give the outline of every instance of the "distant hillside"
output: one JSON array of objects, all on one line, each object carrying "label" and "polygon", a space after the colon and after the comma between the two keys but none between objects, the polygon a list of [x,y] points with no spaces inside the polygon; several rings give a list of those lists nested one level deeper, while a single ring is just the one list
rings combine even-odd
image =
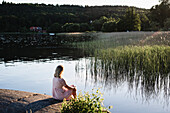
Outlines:
[{"label": "distant hillside", "polygon": [[[126,10],[130,7],[126,6],[88,6],[82,7],[84,6],[70,5],[59,5],[53,6],[55,5],[37,4],[16,4],[3,2],[0,6],[0,32],[13,31],[21,31],[25,29],[27,29],[32,26],[39,26],[43,28],[44,29],[46,29],[51,25],[56,22],[62,24],[62,25],[66,23],[88,23],[92,20],[98,19],[102,16],[117,18],[121,18],[124,14],[125,16]],[[134,7],[138,13],[146,13],[150,10],[144,9],[142,9]]]},{"label": "distant hillside", "polygon": [[[98,18],[102,16],[120,16],[124,15],[128,7],[129,6],[88,6],[82,7],[84,6],[70,5],[60,5],[53,6],[55,5],[36,4],[13,4],[7,3],[9,4],[0,4],[0,11],[1,9],[0,15],[15,15],[21,17],[21,16],[36,15],[40,14],[44,15],[51,14],[67,14],[71,13],[76,16],[80,16],[84,15],[93,20],[94,19]],[[137,12],[142,13],[148,11],[147,9],[142,9],[134,7],[135,8]]]}]

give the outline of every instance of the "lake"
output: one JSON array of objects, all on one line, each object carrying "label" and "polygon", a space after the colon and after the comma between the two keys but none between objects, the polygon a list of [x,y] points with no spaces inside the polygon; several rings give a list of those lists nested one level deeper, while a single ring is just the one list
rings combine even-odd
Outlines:
[{"label": "lake", "polygon": [[[79,49],[71,48],[41,48],[37,49],[33,48],[22,48],[18,49],[12,48],[6,49],[0,49],[0,89],[9,89],[25,91],[39,93],[43,94],[52,95],[52,82],[53,76],[55,69],[58,65],[64,65],[64,73],[63,77],[69,85],[73,84],[77,86],[78,92],[83,91],[81,92],[87,91],[91,92],[93,88],[99,88],[103,94],[104,101],[104,105],[107,107],[111,105],[114,107],[109,110],[113,113],[169,113],[170,111],[169,99],[170,95],[170,85],[169,87],[170,81],[170,75],[168,72],[167,78],[167,82],[157,82],[163,87],[152,89],[152,87],[145,87],[141,85],[140,79],[138,87],[135,82],[130,83],[128,79],[122,79],[118,77],[115,77],[107,79],[104,78],[100,75],[96,75],[91,69],[91,64],[95,58],[93,55],[87,55]],[[146,35],[152,35],[152,33]],[[130,37],[134,37],[131,34]]]}]

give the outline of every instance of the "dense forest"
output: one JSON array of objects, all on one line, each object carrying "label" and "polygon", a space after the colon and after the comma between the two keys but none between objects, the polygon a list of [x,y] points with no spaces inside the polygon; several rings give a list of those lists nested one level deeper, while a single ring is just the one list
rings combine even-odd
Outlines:
[{"label": "dense forest", "polygon": [[122,6],[87,6],[69,5],[35,4],[22,3],[22,4],[9,3],[4,1],[0,5],[0,32],[30,32],[30,27],[34,26],[41,27],[44,31],[51,32],[73,32],[96,31],[111,32],[118,31],[138,31],[169,30],[170,22],[170,5],[169,0],[162,0],[159,5],[154,6],[150,9],[143,9],[134,7]]}]

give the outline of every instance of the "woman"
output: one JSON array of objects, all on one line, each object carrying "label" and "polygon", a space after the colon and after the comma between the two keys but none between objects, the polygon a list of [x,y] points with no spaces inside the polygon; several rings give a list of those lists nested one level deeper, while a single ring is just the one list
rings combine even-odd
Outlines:
[{"label": "woman", "polygon": [[67,99],[65,100],[70,100],[72,98],[76,98],[76,87],[74,85],[68,86],[65,81],[62,77],[63,70],[63,66],[59,65],[60,66],[56,66],[58,67],[56,68],[53,80],[53,87],[52,91],[53,97],[54,99],[63,100],[65,98]]}]

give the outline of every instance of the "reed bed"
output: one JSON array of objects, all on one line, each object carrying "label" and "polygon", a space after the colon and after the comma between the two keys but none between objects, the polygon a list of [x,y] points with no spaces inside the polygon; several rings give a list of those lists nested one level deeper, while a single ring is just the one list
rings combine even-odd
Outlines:
[{"label": "reed bed", "polygon": [[119,46],[134,45],[140,41],[145,39],[145,38],[153,35],[155,33],[151,32],[124,32],[120,33],[116,32],[118,33],[96,33],[92,35],[96,38],[93,38],[93,40],[89,40],[85,41],[77,42],[72,43],[72,45],[73,47],[81,49],[85,54],[89,54],[90,56],[94,56],[94,51],[97,49],[101,49],[114,48]]},{"label": "reed bed", "polygon": [[142,71],[142,74],[158,73],[161,74],[168,74],[170,71],[170,47],[168,46],[158,46],[154,45],[156,46],[129,46],[113,48],[99,50],[95,52],[95,57],[98,57],[95,59],[99,59],[101,63],[101,68],[105,68],[106,71],[112,72],[112,69],[117,70],[121,70],[120,72],[116,71],[115,70],[114,74],[120,74],[119,73],[124,72],[131,73],[129,74],[134,74],[134,70],[137,72]]},{"label": "reed bed", "polygon": [[148,33],[142,32],[144,33],[124,33],[120,35],[118,34],[107,34],[107,36],[104,34],[98,36],[97,40],[95,40],[84,42],[79,42],[74,44],[83,51],[87,53],[91,56],[90,59],[91,60],[87,67],[88,68],[92,78],[96,80],[101,80],[99,81],[106,83],[104,84],[116,87],[123,83],[128,83],[130,89],[134,89],[141,91],[143,95],[148,98],[155,96],[159,96],[157,95],[163,92],[165,97],[168,102],[169,100],[170,90],[170,41],[170,32],[152,32]]},{"label": "reed bed", "polygon": [[100,49],[115,48],[119,46],[126,46],[131,45],[135,46],[136,45],[140,46],[149,45],[165,45],[170,46],[170,31],[166,32],[131,32],[107,33],[97,33],[93,34],[93,40],[89,40],[78,42],[76,42],[72,43],[72,46],[76,48],[80,48],[85,54],[89,54],[90,56],[94,56],[94,51],[98,49],[98,50]]},{"label": "reed bed", "polygon": [[156,46],[127,46],[123,47],[111,48],[99,50],[95,52],[95,57],[91,60],[91,64],[90,68],[92,76],[96,76],[93,78],[99,78],[103,80],[103,81],[107,83],[111,82],[116,85],[126,82],[129,84],[129,88],[131,89],[135,88],[136,89],[141,88],[141,91],[144,92],[145,96],[149,97],[154,94],[155,96],[161,92],[163,89],[164,96],[166,96],[166,98],[169,98],[170,92],[169,90],[170,86],[170,55],[170,47],[168,46],[158,46],[154,45]]}]

